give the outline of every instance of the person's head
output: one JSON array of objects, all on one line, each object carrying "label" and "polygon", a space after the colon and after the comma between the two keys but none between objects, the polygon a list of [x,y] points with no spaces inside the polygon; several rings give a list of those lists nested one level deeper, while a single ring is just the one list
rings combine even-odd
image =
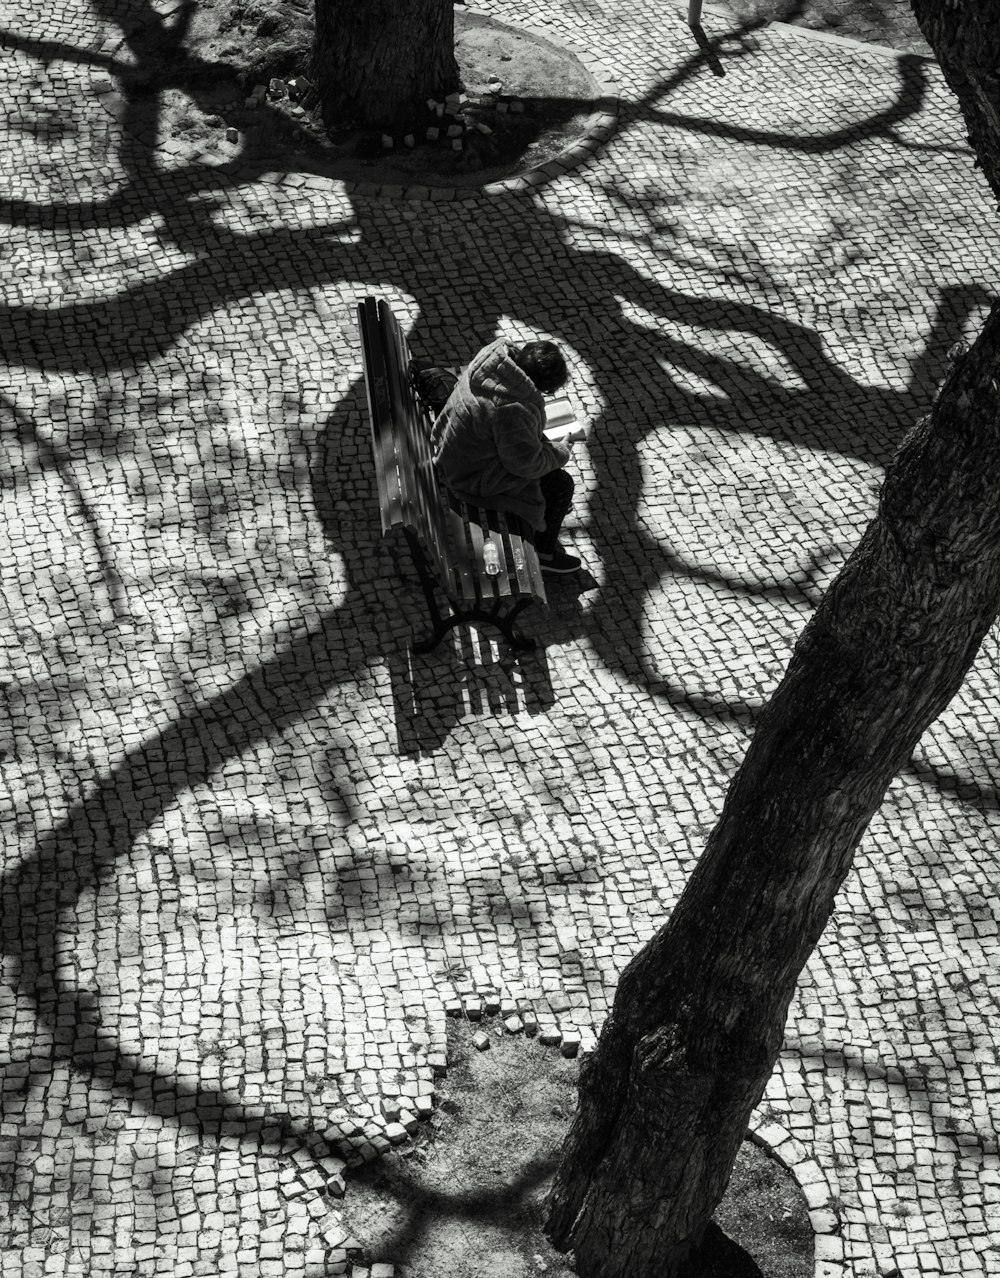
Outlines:
[{"label": "person's head", "polygon": [[518,366],[531,380],[543,395],[551,394],[560,389],[568,380],[568,369],[561,351],[554,343],[546,341],[531,341],[520,347],[511,349],[511,357]]}]

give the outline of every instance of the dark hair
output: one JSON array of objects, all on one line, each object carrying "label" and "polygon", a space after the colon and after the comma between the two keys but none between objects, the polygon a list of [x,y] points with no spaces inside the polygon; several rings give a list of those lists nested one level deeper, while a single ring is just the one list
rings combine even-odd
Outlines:
[{"label": "dark hair", "polygon": [[531,380],[542,394],[549,394],[561,388],[568,379],[568,369],[561,351],[554,343],[546,341],[532,341],[524,345],[519,349],[512,349],[511,354],[514,361]]}]

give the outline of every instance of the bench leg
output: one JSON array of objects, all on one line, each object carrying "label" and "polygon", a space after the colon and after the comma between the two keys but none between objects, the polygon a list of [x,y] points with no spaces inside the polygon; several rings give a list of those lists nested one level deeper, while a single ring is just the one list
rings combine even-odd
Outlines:
[{"label": "bench leg", "polygon": [[411,651],[415,654],[421,655],[433,651],[440,643],[449,629],[460,622],[462,618],[456,615],[444,620],[438,615],[434,620],[432,632],[426,639],[411,644]]},{"label": "bench leg", "polygon": [[423,590],[432,627],[432,633],[427,639],[411,645],[411,649],[414,653],[421,654],[433,650],[440,642],[449,628],[454,623],[454,619],[443,620],[438,607],[434,591],[434,583],[422,549],[417,539],[411,531],[407,528],[406,537],[413,562],[417,569]]},{"label": "bench leg", "polygon": [[499,629],[512,650],[528,653],[535,650],[536,642],[531,638],[521,635],[514,624],[519,614],[535,600],[530,596],[522,597],[515,602],[506,613],[501,614],[499,603],[488,611],[478,608],[442,617],[435,595],[433,578],[419,543],[414,535],[407,529],[406,536],[424,593],[432,629],[428,637],[411,645],[411,652],[422,655],[436,648],[449,630],[457,624],[483,623],[492,625]]},{"label": "bench leg", "polygon": [[492,622],[500,629],[512,649],[526,653],[534,651],[537,645],[535,640],[529,637],[521,635],[514,624],[518,615],[534,601],[531,597],[525,597],[518,600],[502,618],[491,618]]},{"label": "bench leg", "polygon": [[513,624],[517,615],[534,601],[530,598],[522,598],[503,616],[496,609],[486,612],[480,609],[455,613],[443,620],[435,607],[432,634],[425,639],[411,645],[411,651],[416,654],[425,654],[435,649],[451,627],[462,624],[489,624],[500,630],[503,636],[513,650],[525,653],[533,652],[537,646],[535,640],[520,633]]}]

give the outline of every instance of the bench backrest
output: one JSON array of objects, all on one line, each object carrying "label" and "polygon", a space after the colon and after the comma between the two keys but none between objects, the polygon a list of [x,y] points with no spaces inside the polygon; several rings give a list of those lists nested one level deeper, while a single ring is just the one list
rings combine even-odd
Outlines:
[{"label": "bench backrest", "polygon": [[378,461],[377,473],[383,534],[399,526],[422,529],[424,524],[436,525],[435,513],[440,508],[440,497],[423,412],[409,379],[409,354],[405,339],[389,307],[373,298],[368,298],[359,305],[359,323],[364,351],[365,377],[374,447]]},{"label": "bench backrest", "polygon": [[415,391],[410,372],[410,358],[406,340],[387,302],[369,297],[359,304],[358,315],[364,354],[364,365],[383,534],[400,527],[416,537],[447,592],[474,599],[476,593],[471,564],[454,552],[450,522],[462,520],[449,508],[440,491],[432,459],[428,417]]}]

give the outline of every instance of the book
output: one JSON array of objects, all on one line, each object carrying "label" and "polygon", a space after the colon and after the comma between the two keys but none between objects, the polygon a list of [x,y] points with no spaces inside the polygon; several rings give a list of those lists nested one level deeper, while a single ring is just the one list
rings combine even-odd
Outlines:
[{"label": "book", "polygon": [[564,438],[569,432],[580,425],[570,401],[565,396],[549,401],[546,405],[546,422],[543,432],[549,440],[558,440]]}]

